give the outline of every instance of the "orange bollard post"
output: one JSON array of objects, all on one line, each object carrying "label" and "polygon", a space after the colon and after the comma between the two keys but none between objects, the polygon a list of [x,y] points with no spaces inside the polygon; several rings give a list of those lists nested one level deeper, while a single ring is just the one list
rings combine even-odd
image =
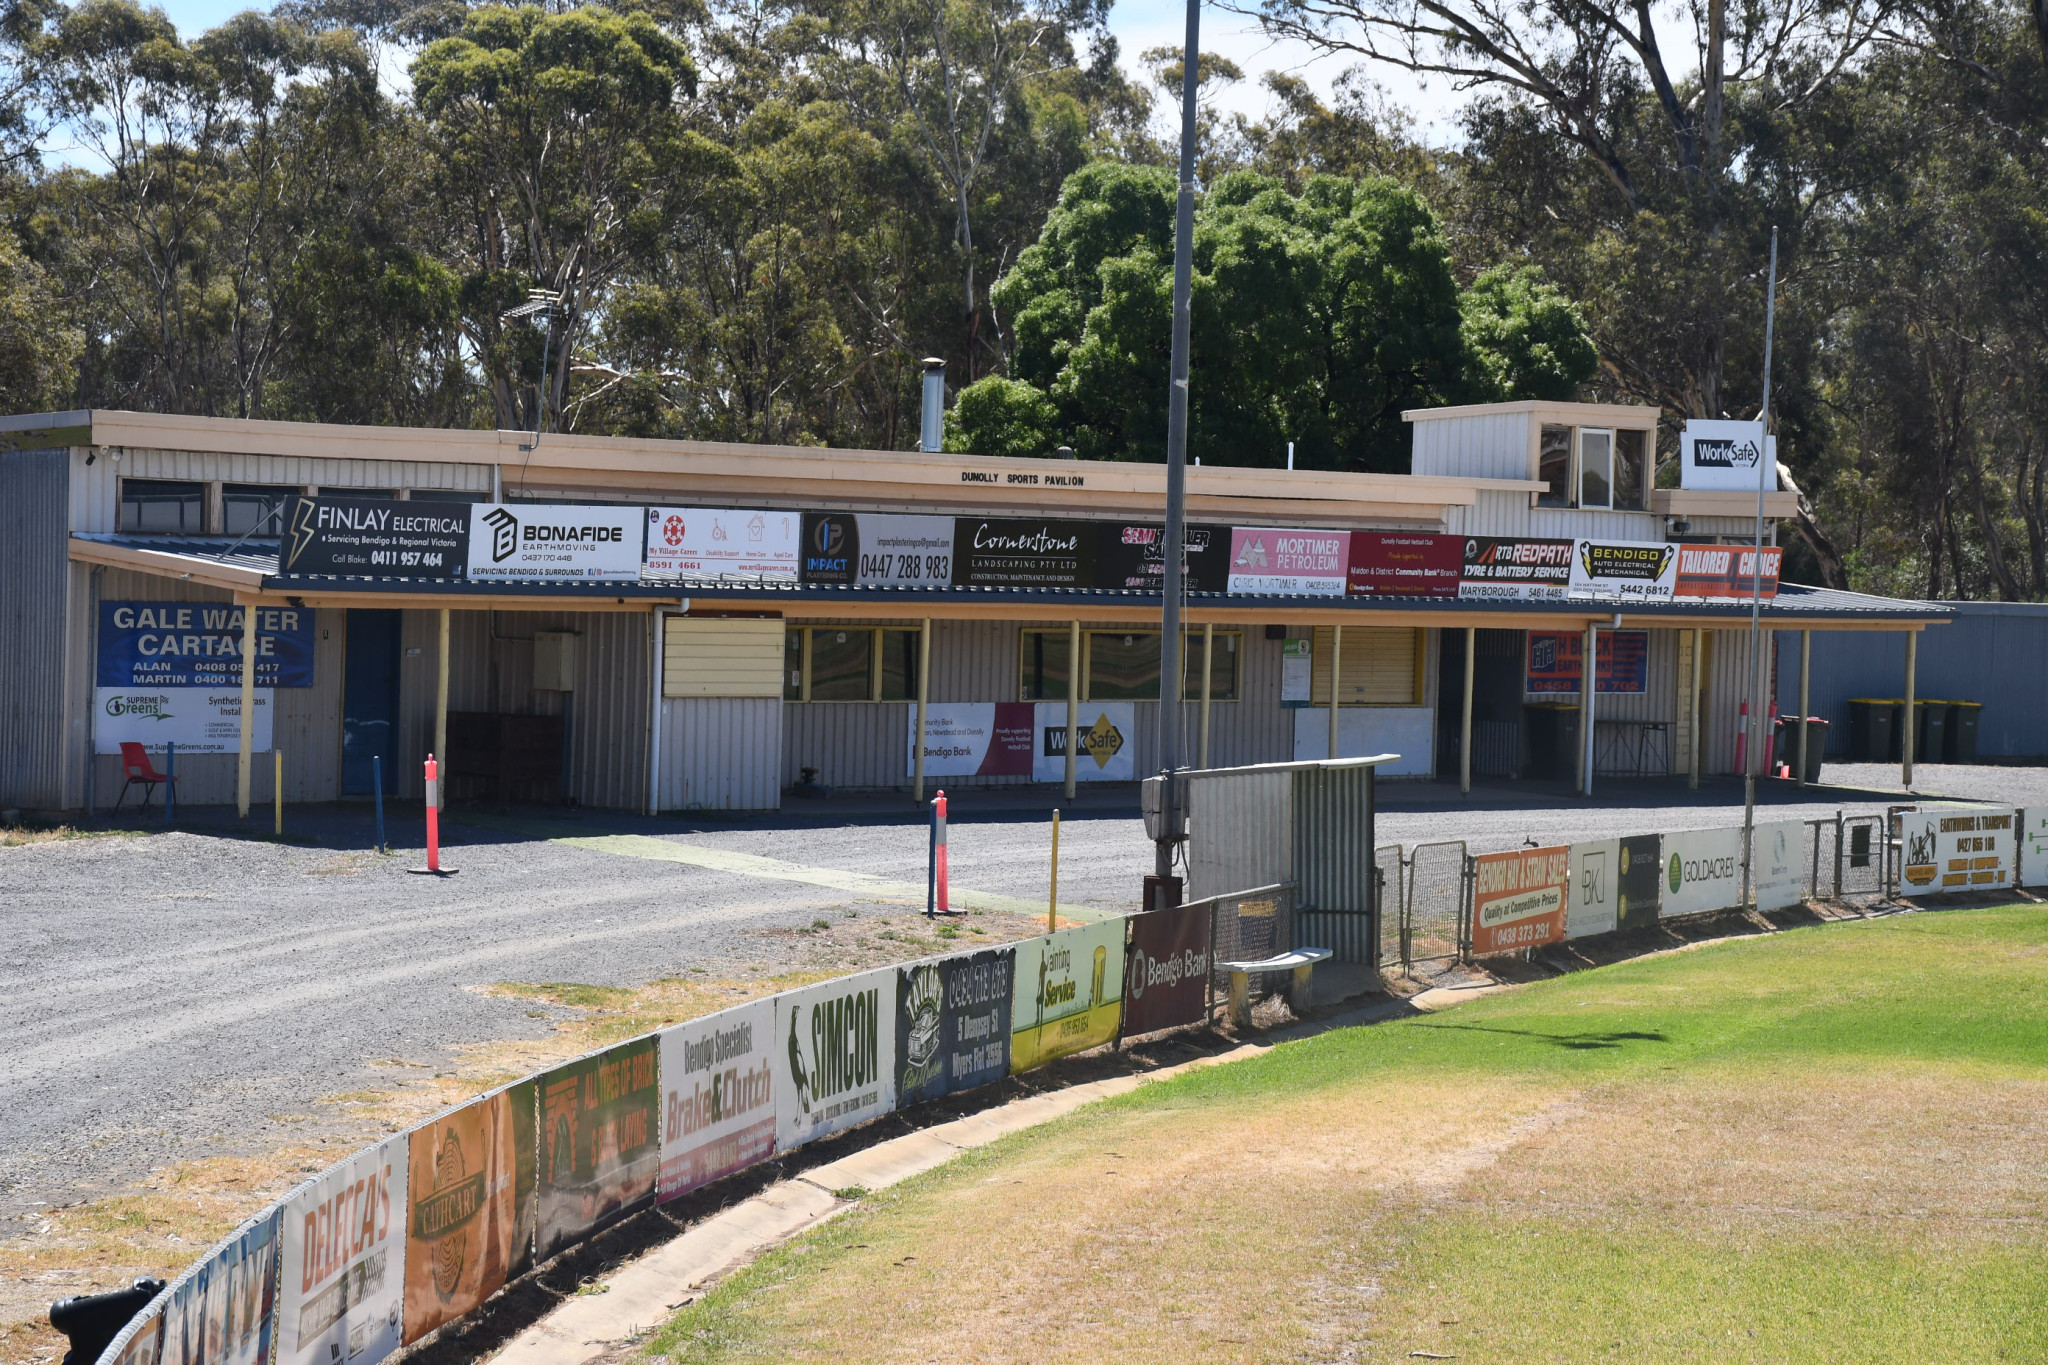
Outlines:
[{"label": "orange bollard post", "polygon": [[444,876],[454,875],[458,870],[441,866],[439,844],[438,799],[439,765],[435,756],[430,753],[425,761],[425,804],[427,847],[427,862],[425,867],[407,869],[413,873],[421,875]]}]

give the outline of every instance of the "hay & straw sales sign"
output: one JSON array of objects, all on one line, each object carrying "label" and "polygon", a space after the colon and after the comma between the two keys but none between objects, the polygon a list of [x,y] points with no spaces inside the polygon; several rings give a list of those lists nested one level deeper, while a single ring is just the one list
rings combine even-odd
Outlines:
[{"label": "hay & straw sales sign", "polygon": [[1475,956],[1514,951],[1561,940],[1564,936],[1569,876],[1569,846],[1560,846],[1483,855],[1475,860],[1472,933]]}]

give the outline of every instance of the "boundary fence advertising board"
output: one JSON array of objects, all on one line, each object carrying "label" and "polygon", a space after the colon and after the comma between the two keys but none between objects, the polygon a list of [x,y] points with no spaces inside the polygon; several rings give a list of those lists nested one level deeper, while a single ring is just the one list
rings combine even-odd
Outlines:
[{"label": "boundary fence advertising board", "polygon": [[1902,812],[1897,817],[1901,856],[1901,889],[1921,892],[1996,889],[2012,886],[2016,841],[2014,832],[2015,812],[2010,808],[1986,811],[1941,810]]},{"label": "boundary fence advertising board", "polygon": [[664,1091],[663,1124],[657,1199],[670,1200],[769,1157],[775,1146],[774,1009],[772,1000],[760,1000],[667,1028],[659,1034],[659,1069]]},{"label": "boundary fence advertising board", "polygon": [[1555,846],[1481,855],[1475,858],[1472,899],[1472,955],[1481,956],[1521,950],[1564,939],[1570,874],[1568,846]]}]

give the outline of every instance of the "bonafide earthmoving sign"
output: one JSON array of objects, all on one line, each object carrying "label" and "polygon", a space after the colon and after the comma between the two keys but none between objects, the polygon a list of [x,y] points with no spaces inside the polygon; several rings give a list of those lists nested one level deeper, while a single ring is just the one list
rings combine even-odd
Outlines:
[{"label": "bonafide earthmoving sign", "polygon": [[1478,956],[1519,950],[1558,941],[1564,937],[1570,872],[1570,850],[1567,845],[1482,855],[1475,859],[1472,919],[1473,953]]},{"label": "bonafide earthmoving sign", "polygon": [[663,1095],[658,1199],[669,1200],[770,1156],[775,1144],[774,1077],[774,1007],[772,999],[764,999],[671,1027],[657,1035]]},{"label": "bonafide earthmoving sign", "polygon": [[2002,888],[2012,885],[2015,848],[2015,812],[2008,808],[1985,811],[1911,811],[1898,814],[1902,886],[1915,891],[1949,891]]},{"label": "bonafide earthmoving sign", "polygon": [[776,996],[775,1017],[778,1065],[775,1076],[778,1147],[784,1150],[868,1120],[895,1108],[894,1076],[897,968],[888,967]]}]

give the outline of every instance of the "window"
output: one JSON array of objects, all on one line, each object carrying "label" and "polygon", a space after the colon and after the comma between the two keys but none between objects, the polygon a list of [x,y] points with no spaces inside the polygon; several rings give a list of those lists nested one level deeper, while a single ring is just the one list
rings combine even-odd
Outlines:
[{"label": "window", "polygon": [[[1341,705],[1417,706],[1421,704],[1423,655],[1421,630],[1393,627],[1345,627],[1341,644],[1339,701]],[[1334,642],[1332,627],[1317,627],[1313,644],[1311,705],[1328,707],[1330,696],[1330,661]]]},{"label": "window", "polygon": [[265,538],[281,538],[285,506],[298,492],[297,487],[225,484],[222,489],[223,535],[234,537],[248,535]]},{"label": "window", "polygon": [[[1079,691],[1081,700],[1157,700],[1160,695],[1160,633],[1156,631],[1086,630],[1081,633],[1085,669]],[[1020,633],[1020,697],[1024,700],[1066,700],[1069,631],[1032,629]],[[1216,631],[1211,670],[1211,700],[1236,701],[1241,634]],[[1203,637],[1198,632],[1186,634],[1182,658],[1185,698],[1200,698]]]},{"label": "window", "polygon": [[1579,434],[1579,507],[1602,509],[1611,508],[1613,500],[1613,466],[1614,434],[1612,430],[1581,428]]},{"label": "window", "polygon": [[134,479],[123,479],[120,486],[119,530],[124,532],[198,535],[205,532],[206,485],[198,482],[176,482]]},{"label": "window", "polygon": [[1648,464],[1649,433],[1641,430],[1619,430],[1615,434],[1614,495],[1613,507],[1617,510],[1647,510],[1647,491],[1651,483]]},{"label": "window", "polygon": [[787,701],[908,701],[917,699],[920,631],[913,629],[845,625],[788,627],[785,634],[782,696]]},{"label": "window", "polygon": [[1538,478],[1548,486],[1538,494],[1538,506],[1565,507],[1571,505],[1571,474],[1572,428],[1560,426],[1543,426],[1541,430]]}]

